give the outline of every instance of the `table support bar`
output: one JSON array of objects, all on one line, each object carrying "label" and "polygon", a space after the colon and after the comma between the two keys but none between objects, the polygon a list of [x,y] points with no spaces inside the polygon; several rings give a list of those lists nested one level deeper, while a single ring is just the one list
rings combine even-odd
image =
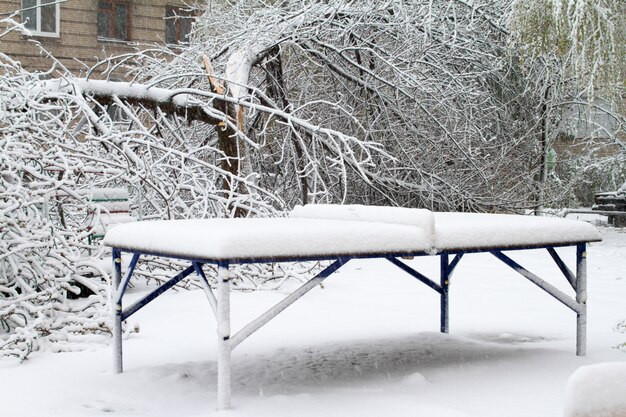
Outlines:
[{"label": "table support bar", "polygon": [[576,282],[576,300],[581,309],[577,313],[577,340],[576,354],[579,356],[586,356],[586,335],[587,313],[587,261],[586,244],[577,244]]},{"label": "table support bar", "polygon": [[569,268],[566,265],[560,257],[554,248],[547,248],[547,250],[559,268],[574,290],[576,289],[576,278]]},{"label": "table support bar", "polygon": [[418,280],[441,294],[442,290],[441,286],[432,280],[409,266],[403,262],[394,257],[386,257],[387,260],[410,275]]},{"label": "table support bar", "polygon": [[218,342],[218,372],[217,401],[219,410],[231,409],[231,354],[233,349],[244,340],[317,285],[350,260],[346,258],[339,258],[291,294],[244,327],[231,338],[230,333],[230,320],[229,279],[228,264],[220,264],[218,269],[217,310]]},{"label": "table support bar", "polygon": [[448,254],[440,254],[440,284],[441,288],[440,297],[440,333],[449,333],[449,299],[448,295],[449,291],[449,258]]},{"label": "table support bar", "polygon": [[578,314],[581,309],[581,307],[578,302],[560,290],[524,268],[518,264],[513,260],[499,251],[493,251],[492,254],[497,258],[536,285]]},{"label": "table support bar", "polygon": [[218,409],[222,410],[231,408],[231,355],[233,346],[230,339],[230,276],[228,263],[219,263],[218,268],[217,301],[217,334],[218,338],[217,355],[218,380],[217,383],[217,401]]},{"label": "table support bar", "polygon": [[121,284],[121,252],[113,247],[112,252],[112,262],[113,266],[112,283],[113,289],[112,293],[113,321],[112,331],[113,336],[114,373],[123,373],[122,335],[122,302],[123,292],[117,298],[116,294]]},{"label": "table support bar", "polygon": [[244,340],[297,300],[341,267],[347,263],[349,259],[345,258],[340,258],[323,270],[317,275],[304,284],[291,294],[251,322],[234,335],[231,342],[233,348],[240,344]]},{"label": "table support bar", "polygon": [[204,272],[202,269],[202,264],[198,262],[193,262],[193,265],[201,285],[209,302],[211,308],[214,314],[217,315],[217,301]]},{"label": "table support bar", "polygon": [[127,319],[142,308],[155,299],[160,295],[166,291],[174,286],[189,275],[194,272],[194,266],[192,265],[187,268],[160,286],[155,290],[143,298],[136,302],[127,309],[123,311],[121,315],[123,320]]}]

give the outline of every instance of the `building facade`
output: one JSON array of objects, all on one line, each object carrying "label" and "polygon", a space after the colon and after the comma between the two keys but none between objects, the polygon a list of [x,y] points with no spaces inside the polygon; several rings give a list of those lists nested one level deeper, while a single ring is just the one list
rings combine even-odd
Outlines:
[{"label": "building facade", "polygon": [[0,38],[0,51],[20,62],[24,68],[33,71],[44,71],[50,68],[51,62],[36,44],[38,43],[75,74],[79,75],[103,58],[131,52],[135,49],[157,44],[174,44],[186,41],[192,24],[193,13],[183,0],[0,0],[0,16],[5,17],[13,16],[14,20],[23,22],[32,34],[28,35],[14,31]]}]

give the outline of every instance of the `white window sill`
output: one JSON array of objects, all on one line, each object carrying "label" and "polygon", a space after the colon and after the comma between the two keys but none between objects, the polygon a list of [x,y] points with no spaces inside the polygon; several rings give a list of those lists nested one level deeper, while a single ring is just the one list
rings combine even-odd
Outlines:
[{"label": "white window sill", "polygon": [[28,36],[37,37],[39,37],[60,38],[60,33],[58,32],[42,32],[29,29],[29,33]]},{"label": "white window sill", "polygon": [[132,42],[128,40],[117,39],[98,36],[98,38],[97,38],[99,42],[103,42],[116,43],[126,45],[128,45]]}]

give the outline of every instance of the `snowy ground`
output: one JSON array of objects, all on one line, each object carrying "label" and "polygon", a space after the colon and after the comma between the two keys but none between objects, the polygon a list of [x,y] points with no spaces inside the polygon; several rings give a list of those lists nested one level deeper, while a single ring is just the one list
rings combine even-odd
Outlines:
[{"label": "snowy ground", "polygon": [[[626,361],[626,354],[612,348],[626,340],[626,336],[613,330],[619,320],[626,318],[626,232],[605,227],[603,242],[588,247],[589,301],[588,357],[575,357],[575,314],[488,254],[468,255],[462,260],[453,277],[451,292],[451,335],[438,334],[438,294],[382,260],[353,261],[325,282],[324,288],[316,288],[234,350],[233,411],[215,412],[216,372],[215,323],[202,291],[170,292],[134,316],[131,321],[141,328],[124,343],[126,373],[112,375],[110,346],[98,345],[87,351],[61,354],[36,353],[22,366],[10,361],[0,362],[2,416],[99,416],[109,414],[122,416],[346,416],[525,417],[560,416],[563,411],[566,381],[579,366],[611,361]],[[235,330],[283,297],[282,293],[236,293],[232,295],[233,326]],[[571,294],[571,290],[545,250],[514,253],[513,258],[540,276],[551,276],[550,282]],[[437,276],[437,257],[408,261],[422,272]],[[574,250],[559,251],[573,269]]]}]

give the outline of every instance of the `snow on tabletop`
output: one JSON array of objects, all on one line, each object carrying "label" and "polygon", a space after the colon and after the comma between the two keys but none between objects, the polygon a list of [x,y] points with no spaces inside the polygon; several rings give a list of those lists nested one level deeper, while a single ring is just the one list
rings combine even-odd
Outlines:
[{"label": "snow on tabletop", "polygon": [[155,221],[126,224],[112,228],[104,238],[105,245],[124,249],[199,259],[225,260],[269,258],[274,259],[300,258],[322,256],[428,252],[463,249],[491,249],[600,241],[600,235],[594,227],[583,222],[554,218],[514,215],[455,213],[432,213],[427,210],[383,207],[314,205],[294,208],[290,218],[261,218]]},{"label": "snow on tabletop", "polygon": [[626,362],[607,362],[588,366],[581,367],[575,371],[569,379],[567,384],[564,417],[626,417]]},{"label": "snow on tabletop", "polygon": [[576,243],[600,241],[601,237],[598,231],[591,225],[585,222],[559,218],[517,215],[466,213],[435,213],[435,230],[436,240],[435,245],[437,249],[475,249],[538,246],[565,243]]},{"label": "snow on tabletop", "polygon": [[230,219],[179,220],[137,222],[115,226],[108,231],[103,241],[104,245],[125,249],[198,259],[222,260],[270,258],[275,259],[322,256],[386,253],[404,253],[412,251],[429,251],[433,240],[420,228],[410,225],[316,219],[280,218],[238,218]]}]

